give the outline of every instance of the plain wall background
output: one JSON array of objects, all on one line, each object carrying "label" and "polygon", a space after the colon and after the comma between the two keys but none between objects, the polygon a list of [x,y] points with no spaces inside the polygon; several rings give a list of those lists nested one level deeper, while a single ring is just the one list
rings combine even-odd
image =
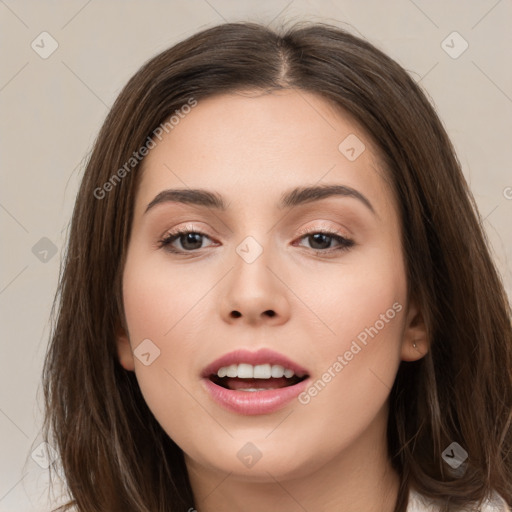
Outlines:
[{"label": "plain wall background", "polygon": [[[480,210],[507,292],[512,297],[511,257],[512,163],[512,3],[508,0],[411,1],[407,0],[269,0],[247,1],[224,0],[150,1],[97,0],[69,1],[24,1],[0,0],[0,129],[1,153],[0,224],[2,232],[0,279],[1,336],[0,379],[0,508],[2,512],[49,510],[46,500],[46,471],[31,458],[32,450],[40,444],[41,398],[40,382],[43,358],[48,342],[50,309],[57,284],[60,260],[65,247],[66,231],[86,158],[109,107],[125,83],[147,59],[196,31],[227,21],[252,20],[276,26],[283,20],[308,20],[328,22],[348,28],[385,51],[411,73],[431,98],[452,140]],[[34,40],[41,52],[51,49],[49,36],[38,36],[46,30],[58,43],[58,49],[45,60],[30,46]],[[442,42],[455,30],[470,46],[457,58],[452,58],[464,42],[456,37],[447,40],[452,56],[443,49]]]}]

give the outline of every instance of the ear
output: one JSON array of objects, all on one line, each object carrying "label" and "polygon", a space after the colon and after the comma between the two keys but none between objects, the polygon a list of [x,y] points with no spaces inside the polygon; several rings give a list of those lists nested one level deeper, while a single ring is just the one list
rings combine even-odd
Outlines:
[{"label": "ear", "polygon": [[417,306],[415,301],[410,301],[405,324],[402,342],[401,355],[401,359],[404,361],[415,361],[420,359],[426,355],[429,349],[430,344],[428,339],[426,327],[422,313]]},{"label": "ear", "polygon": [[117,351],[119,359],[120,364],[125,370],[132,371],[135,369],[134,358],[128,334],[127,329],[118,323],[116,330],[116,339]]}]

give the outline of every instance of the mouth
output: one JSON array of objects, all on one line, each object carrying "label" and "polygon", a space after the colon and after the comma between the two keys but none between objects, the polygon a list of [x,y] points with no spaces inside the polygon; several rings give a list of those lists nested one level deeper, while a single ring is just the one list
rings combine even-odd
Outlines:
[{"label": "mouth", "polygon": [[221,367],[216,374],[212,374],[208,376],[209,380],[215,384],[229,390],[251,392],[256,392],[283,388],[293,386],[303,381],[308,378],[308,374],[300,375],[296,375],[294,371],[279,365],[270,365],[269,363],[255,366],[244,363]]},{"label": "mouth", "polygon": [[212,399],[220,405],[233,412],[246,415],[263,414],[271,413],[283,407],[305,389],[310,375],[306,369],[282,355],[268,349],[264,349],[254,353],[246,350],[239,350],[226,355],[218,359],[205,368],[201,374],[206,389]]}]

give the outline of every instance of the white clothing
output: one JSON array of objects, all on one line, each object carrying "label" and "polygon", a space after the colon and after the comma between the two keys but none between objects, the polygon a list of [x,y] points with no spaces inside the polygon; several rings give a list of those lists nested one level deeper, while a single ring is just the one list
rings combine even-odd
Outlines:
[{"label": "white clothing", "polygon": [[[412,489],[409,494],[409,504],[408,502],[407,512],[435,512],[439,511],[439,507],[431,500],[422,496]],[[510,509],[505,502],[499,495],[495,493],[492,498],[485,501],[481,508],[477,510],[469,509],[464,509],[468,512],[511,512]]]}]

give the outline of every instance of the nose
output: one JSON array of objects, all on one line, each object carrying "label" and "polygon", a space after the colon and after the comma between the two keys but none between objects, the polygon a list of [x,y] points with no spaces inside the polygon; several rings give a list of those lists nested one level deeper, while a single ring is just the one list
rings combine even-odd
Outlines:
[{"label": "nose", "polygon": [[265,249],[252,263],[236,254],[234,258],[234,266],[225,280],[220,303],[222,319],[228,323],[246,323],[250,325],[265,324],[278,325],[286,322],[290,315],[289,289],[286,285],[286,273],[282,271],[278,261],[272,258],[269,250]]}]

